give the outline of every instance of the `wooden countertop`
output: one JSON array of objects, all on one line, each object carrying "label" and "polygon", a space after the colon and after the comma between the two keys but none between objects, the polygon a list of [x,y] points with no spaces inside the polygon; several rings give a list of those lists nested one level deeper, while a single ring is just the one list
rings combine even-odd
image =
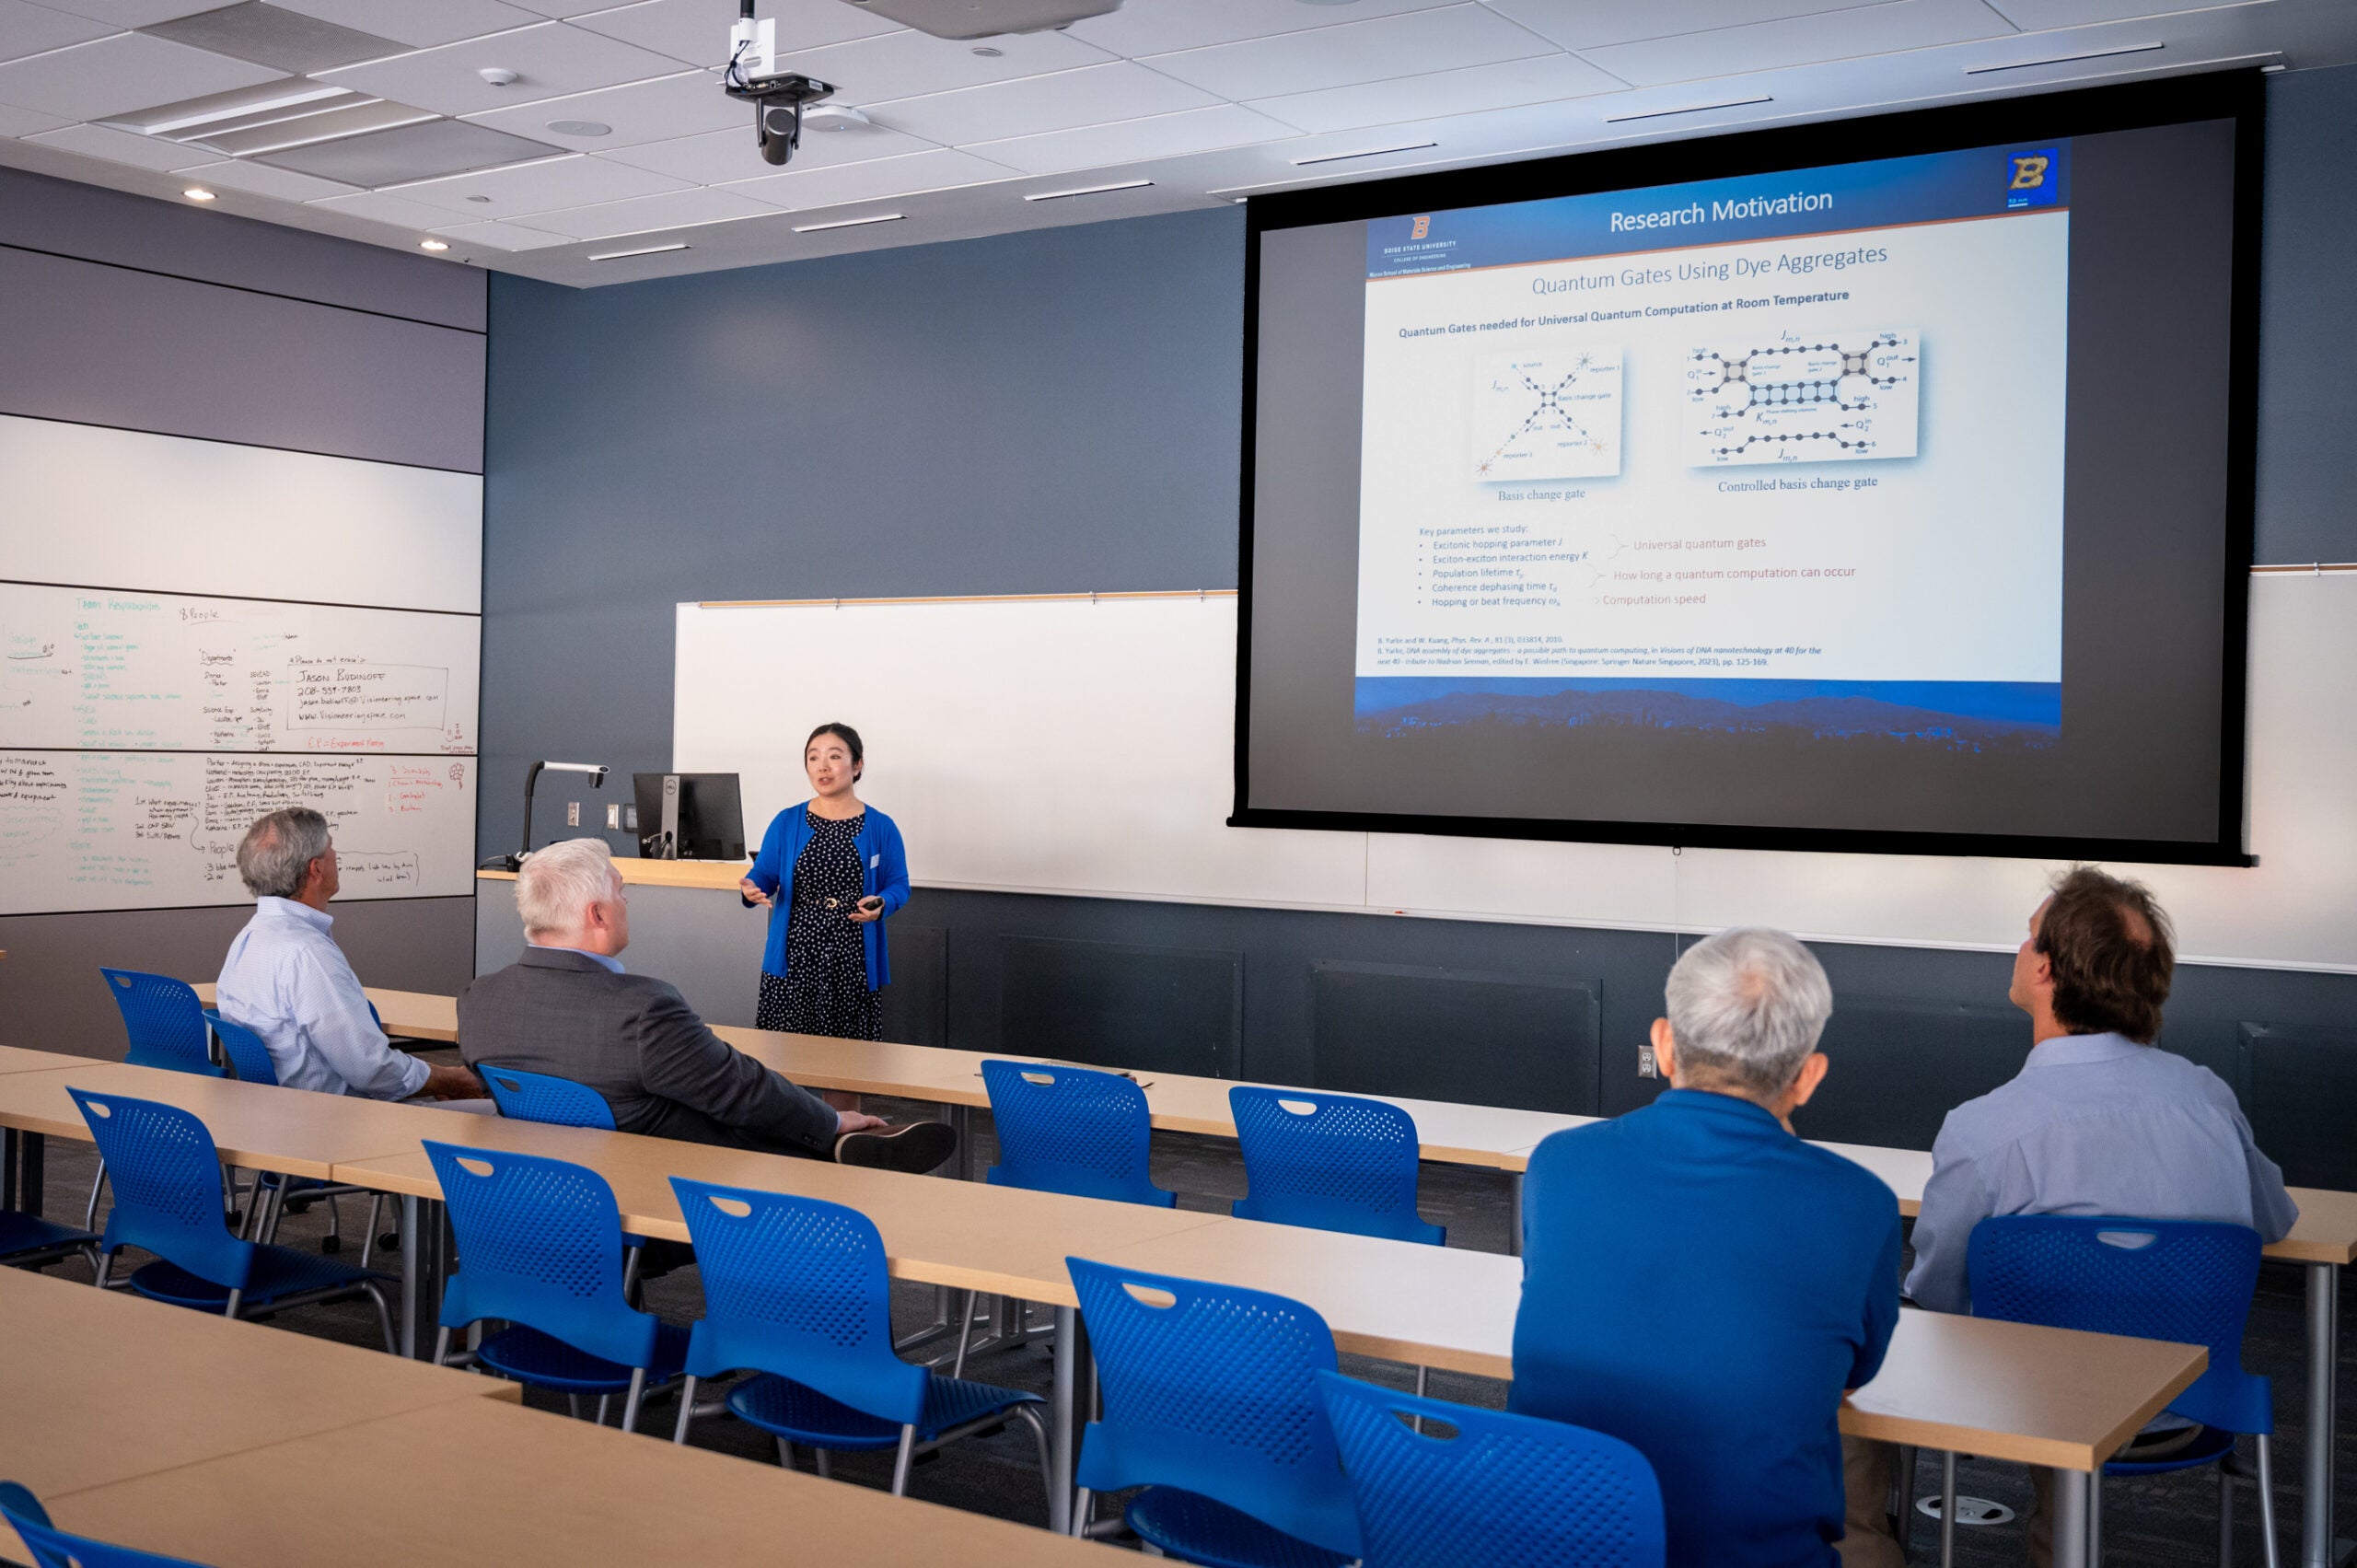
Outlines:
[{"label": "wooden countertop", "polygon": [[[749,873],[751,862],[672,861],[617,857],[614,863],[626,885],[700,889],[736,892],[739,882]],[[515,881],[517,873],[495,870],[478,870],[477,880]]]}]

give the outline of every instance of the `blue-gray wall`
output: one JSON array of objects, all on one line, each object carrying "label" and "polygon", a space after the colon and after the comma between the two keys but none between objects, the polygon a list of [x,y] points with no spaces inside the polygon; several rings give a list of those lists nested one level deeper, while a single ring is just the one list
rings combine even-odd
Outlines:
[{"label": "blue-gray wall", "polygon": [[[530,757],[581,756],[628,772],[668,765],[673,607],[677,600],[1221,587],[1235,585],[1244,221],[1232,208],[582,291],[493,278],[486,492],[484,772],[518,781]],[[1675,946],[1644,934],[923,891],[895,924],[927,958],[896,965],[900,1032],[987,1050],[1006,1031],[1077,1054],[1109,1030],[1163,1060],[1259,1077],[1425,1093],[1434,1060],[1459,1063],[1460,1098],[1540,1098],[1620,1109],[1652,1092],[1634,1063]],[[2273,80],[2264,284],[2260,560],[2357,559],[2357,526],[2338,498],[2357,490],[2357,389],[2332,354],[2357,326],[2345,260],[2357,239],[2357,67]],[[1925,1143],[1945,1104],[2011,1073],[2024,1043],[1999,957],[1855,947],[1825,952],[1842,995],[1839,1071],[1810,1131],[1875,1142]],[[2213,968],[2186,974],[2171,1013],[2169,1044],[2214,1065],[2270,1108],[2270,1138],[2313,1178],[2338,1157],[2318,1106],[2276,1088],[2357,1059],[2334,1025],[2351,1016],[2357,979]],[[519,791],[491,789],[481,809],[486,851],[516,842]],[[1469,1014],[1480,1020],[1460,1049],[1432,1050],[1434,1030]],[[790,703],[749,722],[814,723]]]},{"label": "blue-gray wall", "polygon": [[[486,301],[483,275],[447,263],[202,209],[0,168],[0,413],[470,472],[482,471]],[[0,916],[0,1043],[90,1055],[119,1055],[127,1044],[98,967],[122,966],[210,980],[250,908],[243,903],[216,907]],[[471,972],[472,899],[448,898],[340,903],[336,934],[370,982],[401,989],[452,990]],[[43,519],[0,515],[0,528],[41,528]],[[174,584],[116,578],[120,585],[169,590]]]}]

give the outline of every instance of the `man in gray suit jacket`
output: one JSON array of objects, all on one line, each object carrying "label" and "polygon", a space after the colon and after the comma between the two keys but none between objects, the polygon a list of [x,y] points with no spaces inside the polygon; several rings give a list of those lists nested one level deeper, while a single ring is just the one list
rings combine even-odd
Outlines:
[{"label": "man in gray suit jacket", "polygon": [[584,1083],[607,1100],[619,1131],[909,1171],[932,1170],[955,1152],[955,1132],[944,1123],[925,1121],[892,1130],[878,1117],[838,1110],[719,1040],[668,982],[624,972],[618,957],[629,941],[627,901],[620,875],[601,840],[563,840],[529,857],[519,874],[516,894],[529,947],[517,964],[477,979],[458,998],[461,1053],[479,1072],[505,1066]]}]

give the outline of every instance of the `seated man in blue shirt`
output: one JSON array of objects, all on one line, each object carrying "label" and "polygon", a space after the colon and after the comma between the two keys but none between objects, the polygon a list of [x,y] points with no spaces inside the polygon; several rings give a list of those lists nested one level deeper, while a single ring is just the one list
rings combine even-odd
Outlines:
[{"label": "seated man in blue shirt", "polygon": [[[2259,1152],[2231,1089],[2210,1070],[2155,1046],[2173,979],[2173,935],[2167,917],[2143,886],[2082,866],[2064,875],[2032,915],[2014,964],[2008,999],[2030,1016],[2034,1042],[2020,1074],[1996,1089],[1949,1112],[1933,1146],[1933,1166],[1912,1236],[1916,1257],[1905,1288],[1918,1307],[1968,1313],[1968,1240],[1981,1218],[2026,1213],[2216,1221],[2254,1227],[2267,1242],[2282,1238],[2297,1216],[2277,1166]],[[1901,1561],[1883,1514],[1890,1450],[1882,1445],[1850,1445],[1852,1496],[1850,1568],[1877,1568]],[[2037,1495],[2027,1538],[2032,1562],[2050,1562],[2050,1470],[2032,1470]],[[2178,1418],[2163,1418],[2139,1440],[2148,1458],[2184,1444],[2197,1429]]]},{"label": "seated man in blue shirt", "polygon": [[250,826],[236,854],[239,875],[256,900],[256,912],[232,943],[216,987],[216,1009],[223,1017],[254,1031],[266,1046],[282,1086],[382,1099],[474,1098],[485,1093],[479,1079],[464,1066],[435,1066],[393,1049],[374,1016],[360,982],[332,936],[327,905],[341,889],[337,860],[325,818],[314,809],[293,807],[272,812]]},{"label": "seated man in blue shirt", "polygon": [[1812,1096],[1829,1067],[1816,1045],[1832,1008],[1829,983],[1813,954],[1781,932],[1739,928],[1689,948],[1667,979],[1667,1016],[1652,1026],[1655,1058],[1673,1086],[1643,1110],[1550,1136],[1532,1156],[1525,1185],[1525,1283],[1516,1324],[1511,1409],[1615,1434],[1647,1455],[1662,1489],[1673,1565],[1835,1565],[1844,1502],[1837,1412],[1844,1393],[1875,1376],[1898,1318],[1900,1228],[1896,1196],[1869,1171],[1794,1136],[1788,1114]]}]

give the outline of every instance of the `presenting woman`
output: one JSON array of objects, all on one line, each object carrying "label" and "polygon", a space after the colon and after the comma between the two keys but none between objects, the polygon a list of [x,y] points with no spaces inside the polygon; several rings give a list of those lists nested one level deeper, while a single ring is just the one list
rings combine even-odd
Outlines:
[{"label": "presenting woman", "polygon": [[765,1029],[865,1040],[881,1038],[877,992],[890,979],[883,921],[904,905],[911,891],[901,836],[889,818],[860,802],[854,789],[864,769],[864,746],[849,726],[830,722],[811,733],[804,756],[814,798],[781,812],[770,824],[749,874],[739,885],[748,905],[771,908],[756,1024]]}]

